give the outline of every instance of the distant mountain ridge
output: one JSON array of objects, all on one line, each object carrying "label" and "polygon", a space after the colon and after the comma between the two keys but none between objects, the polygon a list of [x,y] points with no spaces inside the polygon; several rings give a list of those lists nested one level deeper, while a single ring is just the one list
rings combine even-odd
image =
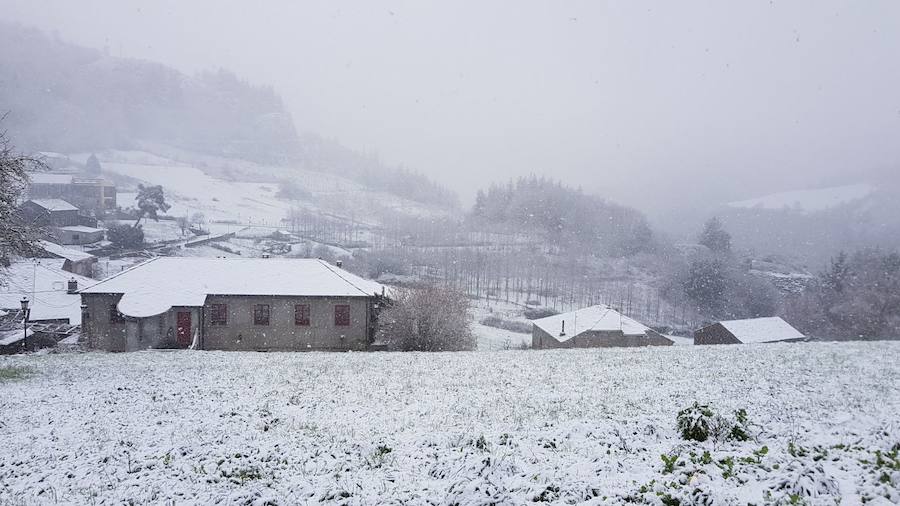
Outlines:
[{"label": "distant mountain ridge", "polygon": [[143,60],[110,56],[101,51],[70,44],[31,28],[0,21],[0,47],[15,49],[0,52],[0,114],[9,112],[2,125],[17,146],[28,151],[74,152],[139,149],[147,143],[163,144],[190,151],[275,165],[296,166],[340,174],[382,190],[394,192],[411,199],[449,207],[457,206],[457,195],[416,172],[382,165],[376,160],[313,134],[298,135],[292,118],[281,99],[271,87],[251,85],[225,69],[189,76],[162,64]]},{"label": "distant mountain ridge", "polygon": [[851,203],[866,198],[878,189],[874,186],[866,182],[842,186],[799,190],[781,192],[745,200],[731,202],[727,205],[734,208],[750,208],[774,210],[792,209],[807,213],[827,210],[841,205]]},{"label": "distant mountain ridge", "polygon": [[900,188],[888,180],[781,192],[726,204],[718,210],[732,236],[737,247],[753,250],[760,254],[783,253],[805,261],[814,270],[824,266],[828,259],[841,251],[850,251],[860,248],[873,248],[892,249],[900,247],[900,202],[896,197]]}]

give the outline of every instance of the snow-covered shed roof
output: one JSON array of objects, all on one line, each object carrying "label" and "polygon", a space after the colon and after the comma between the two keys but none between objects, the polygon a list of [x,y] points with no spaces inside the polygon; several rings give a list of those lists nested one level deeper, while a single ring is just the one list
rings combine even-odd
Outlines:
[{"label": "snow-covered shed roof", "polygon": [[760,318],[725,321],[718,322],[724,327],[741,342],[745,344],[771,342],[799,339],[806,338],[803,334],[779,317],[766,317]]},{"label": "snow-covered shed roof", "polygon": [[32,184],[71,184],[74,176],[70,174],[50,173],[44,172],[36,172],[28,174]]},{"label": "snow-covered shed roof", "polygon": [[68,319],[70,324],[77,325],[81,324],[81,299],[79,295],[67,293],[69,279],[75,279],[80,287],[85,287],[97,281],[62,270],[64,259],[45,258],[16,261],[0,273],[0,309],[18,309],[23,296],[30,300],[30,321]]},{"label": "snow-covered shed roof", "polygon": [[68,231],[72,232],[85,233],[92,233],[103,232],[103,229],[81,225],[74,225],[72,226],[68,226],[58,227],[59,229]]},{"label": "snow-covered shed roof", "polygon": [[363,297],[383,293],[384,285],[360,277],[318,259],[205,258],[193,257],[159,257],[147,261],[82,290],[86,294],[123,294],[117,308],[123,314],[135,317],[145,317],[160,314],[178,306],[203,306],[208,295],[245,295]]},{"label": "snow-covered shed roof", "polygon": [[[650,328],[632,319],[605,305],[596,305],[570,312],[551,316],[539,319],[531,323],[563,342],[585,332],[593,331],[608,332],[621,330],[625,336],[644,336]],[[565,321],[565,336],[560,336],[563,321]]]},{"label": "snow-covered shed roof", "polygon": [[39,198],[31,199],[29,201],[49,211],[78,211],[77,207],[66,201],[61,199],[49,198],[45,199]]},{"label": "snow-covered shed roof", "polygon": [[76,262],[88,259],[95,258],[94,255],[75,249],[66,247],[46,240],[42,240],[39,242],[41,248],[48,253],[71,261]]}]

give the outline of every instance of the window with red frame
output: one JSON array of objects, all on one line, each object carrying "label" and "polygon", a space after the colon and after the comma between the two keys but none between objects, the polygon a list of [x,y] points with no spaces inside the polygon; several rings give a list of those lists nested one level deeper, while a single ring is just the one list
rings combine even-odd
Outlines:
[{"label": "window with red frame", "polygon": [[310,326],[310,307],[306,303],[301,305],[295,305],[295,326]]},{"label": "window with red frame", "polygon": [[270,306],[267,304],[256,304],[254,307],[253,317],[254,315],[254,325],[264,325],[266,326],[270,324]]},{"label": "window with red frame", "polygon": [[210,326],[226,326],[228,318],[228,309],[226,304],[210,304],[209,314],[210,316]]},{"label": "window with red frame", "polygon": [[334,316],[335,326],[350,326],[350,305],[335,305],[334,310]]}]

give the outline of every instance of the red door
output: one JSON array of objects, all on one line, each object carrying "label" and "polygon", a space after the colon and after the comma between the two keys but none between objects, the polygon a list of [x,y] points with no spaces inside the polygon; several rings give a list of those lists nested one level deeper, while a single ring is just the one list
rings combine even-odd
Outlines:
[{"label": "red door", "polygon": [[187,311],[179,311],[177,314],[177,342],[180,347],[187,348],[191,343],[191,312]]}]

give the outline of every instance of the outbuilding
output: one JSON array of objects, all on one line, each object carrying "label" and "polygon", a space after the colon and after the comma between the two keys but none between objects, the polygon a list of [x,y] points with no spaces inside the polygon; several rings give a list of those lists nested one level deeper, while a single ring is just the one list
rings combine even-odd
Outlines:
[{"label": "outbuilding", "polygon": [[51,230],[51,238],[60,244],[65,245],[83,245],[95,243],[104,240],[104,229],[81,225],[56,227]]},{"label": "outbuilding", "polygon": [[804,335],[780,317],[765,317],[761,318],[721,321],[708,325],[694,332],[694,345],[721,344],[741,344],[783,342],[794,342],[806,340]]},{"label": "outbuilding", "polygon": [[223,258],[190,258],[160,257],[135,266],[81,291],[84,312],[82,331],[90,347],[111,351],[130,351],[151,348],[193,348],[211,350],[303,351],[308,350],[365,350],[373,340],[378,309],[385,294],[384,286],[317,259]]},{"label": "outbuilding", "polygon": [[533,335],[532,348],[537,349],[564,348],[660,346],[672,345],[673,341],[644,325],[606,305],[596,305],[570,312],[551,316],[533,321]]},{"label": "outbuilding", "polygon": [[64,200],[56,198],[35,198],[25,201],[21,206],[23,217],[29,222],[38,226],[49,227],[61,227],[79,225],[78,208],[70,203]]},{"label": "outbuilding", "polygon": [[83,251],[63,246],[43,239],[39,244],[40,251],[39,256],[64,259],[62,270],[90,278],[94,275],[94,266],[99,261],[97,257]]}]

